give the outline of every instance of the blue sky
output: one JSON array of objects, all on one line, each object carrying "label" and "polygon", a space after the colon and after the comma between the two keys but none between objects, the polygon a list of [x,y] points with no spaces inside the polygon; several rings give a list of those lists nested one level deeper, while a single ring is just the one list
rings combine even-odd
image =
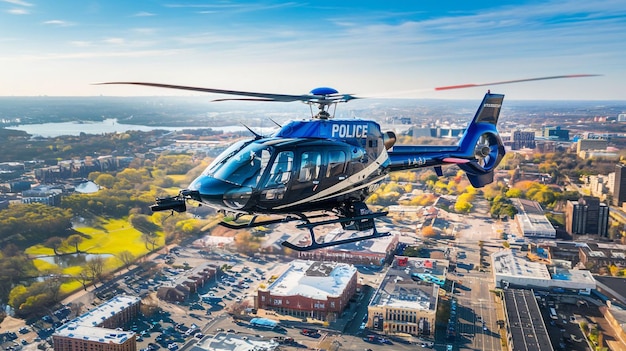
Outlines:
[{"label": "blue sky", "polygon": [[332,86],[341,92],[367,96],[388,96],[426,98],[480,98],[486,87],[433,93],[430,89],[439,86],[580,73],[603,74],[599,77],[525,83],[493,87],[492,91],[505,93],[508,99],[553,99],[626,100],[626,0],[498,1],[332,1],[328,2],[149,0],[142,1],[92,0],[0,0],[0,96],[194,95],[198,93],[132,86],[95,86],[90,83],[110,81],[141,81],[288,94],[303,94],[318,86]]}]

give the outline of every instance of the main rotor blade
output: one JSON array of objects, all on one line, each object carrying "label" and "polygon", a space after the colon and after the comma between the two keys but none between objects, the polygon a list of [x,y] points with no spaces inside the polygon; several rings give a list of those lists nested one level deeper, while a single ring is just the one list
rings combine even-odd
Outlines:
[{"label": "main rotor blade", "polygon": [[221,94],[246,96],[263,99],[274,101],[290,102],[295,101],[308,101],[314,98],[320,98],[314,95],[292,95],[280,94],[262,93],[241,91],[217,89],[186,86],[166,84],[141,82],[106,82],[104,83],[97,83],[94,85],[116,85],[120,84],[129,85],[135,85],[155,87],[171,89],[186,90],[204,92]]},{"label": "main rotor blade", "polygon": [[587,77],[602,76],[598,74],[574,74],[572,75],[565,75],[542,77],[532,78],[512,80],[495,82],[472,84],[474,83],[457,85],[438,87],[434,88],[435,91],[457,89],[469,88],[476,87],[487,86],[507,84],[524,82],[544,80],[560,79],[569,78],[578,78]]}]

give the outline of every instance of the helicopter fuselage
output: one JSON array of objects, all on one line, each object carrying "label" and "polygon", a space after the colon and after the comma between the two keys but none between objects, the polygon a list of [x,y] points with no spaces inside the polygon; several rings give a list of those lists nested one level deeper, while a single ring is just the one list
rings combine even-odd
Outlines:
[{"label": "helicopter fuselage", "polygon": [[188,190],[197,191],[201,202],[222,210],[244,213],[255,213],[280,214],[332,209],[346,204],[365,200],[379,185],[389,171],[389,159],[379,125],[373,121],[359,120],[315,120],[292,122],[284,126],[272,137],[238,142],[225,151],[189,186]]}]

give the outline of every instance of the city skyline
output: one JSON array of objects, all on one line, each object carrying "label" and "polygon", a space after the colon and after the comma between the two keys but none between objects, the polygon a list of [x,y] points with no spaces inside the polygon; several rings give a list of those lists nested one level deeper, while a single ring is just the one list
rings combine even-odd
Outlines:
[{"label": "city skyline", "polygon": [[0,39],[4,49],[0,57],[2,81],[0,96],[129,96],[201,95],[197,93],[133,86],[97,86],[91,84],[106,81],[144,81],[237,90],[292,94],[303,94],[318,86],[331,86],[342,92],[359,96],[456,99],[479,99],[488,87],[433,93],[433,87],[572,74],[602,74],[597,77],[524,83],[492,88],[514,100],[626,100],[620,85],[626,78],[626,69],[623,64],[626,48],[622,36],[626,29],[624,1],[607,0],[591,3],[577,0],[559,1],[526,1],[446,3],[352,1],[323,5],[314,3],[259,1],[237,2],[99,2],[0,0]]}]

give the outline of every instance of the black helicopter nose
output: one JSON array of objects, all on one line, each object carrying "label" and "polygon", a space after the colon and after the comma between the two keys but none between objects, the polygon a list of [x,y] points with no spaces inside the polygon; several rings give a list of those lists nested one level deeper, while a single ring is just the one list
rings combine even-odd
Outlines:
[{"label": "black helicopter nose", "polygon": [[202,202],[210,206],[221,208],[227,208],[240,210],[246,208],[252,195],[252,188],[238,185],[224,181],[205,175],[201,175],[192,182],[189,187],[190,190],[197,190]]}]

